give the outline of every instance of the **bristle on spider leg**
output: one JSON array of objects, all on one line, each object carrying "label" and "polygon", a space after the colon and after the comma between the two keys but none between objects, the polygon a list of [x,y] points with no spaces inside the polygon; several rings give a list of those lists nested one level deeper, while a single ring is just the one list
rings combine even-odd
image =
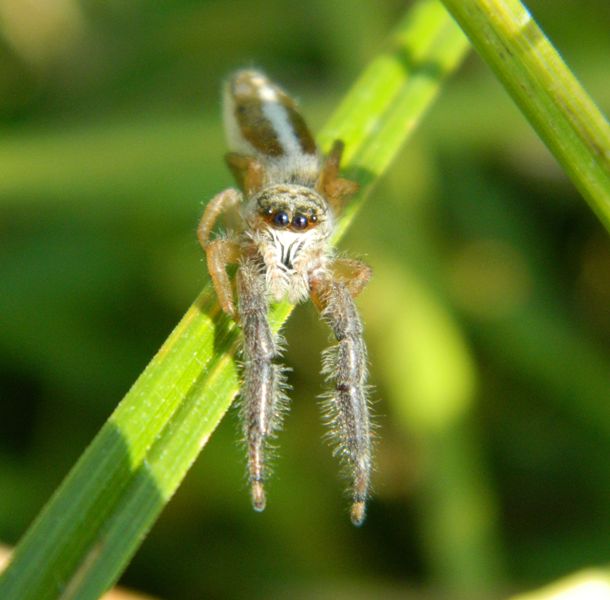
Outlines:
[{"label": "bristle on spider leg", "polygon": [[280,427],[286,401],[284,368],[272,362],[279,354],[278,337],[273,334],[269,325],[267,314],[267,303],[264,285],[264,274],[261,274],[259,265],[251,261],[242,264],[238,272],[237,285],[243,342],[243,354],[241,404],[241,415],[248,460],[248,476],[254,510],[263,511],[266,503],[264,488],[264,483],[268,474],[268,460],[269,440]]},{"label": "bristle on spider leg", "polygon": [[362,325],[353,300],[344,284],[330,284],[322,314],[323,319],[329,324],[334,333],[338,343],[323,353],[323,371],[332,387],[325,397],[325,419],[330,428],[331,439],[336,443],[335,453],[340,456],[350,480],[350,488],[352,500],[351,519],[353,524],[359,526],[364,521],[366,501],[369,493],[371,464],[371,427],[369,422],[367,376],[367,354],[362,335]]}]

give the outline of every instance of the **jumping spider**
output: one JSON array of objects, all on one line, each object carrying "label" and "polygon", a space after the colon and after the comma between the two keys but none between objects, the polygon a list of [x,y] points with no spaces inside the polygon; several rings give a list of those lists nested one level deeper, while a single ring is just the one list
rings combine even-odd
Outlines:
[{"label": "jumping spider", "polygon": [[[327,420],[349,478],[352,499],[351,520],[357,526],[363,522],[370,481],[371,459],[371,433],[367,397],[367,355],[361,321],[353,299],[364,287],[370,278],[371,269],[360,261],[335,257],[329,241],[345,198],[357,190],[358,185],[338,176],[343,144],[336,140],[327,158],[322,157],[294,101],[279,87],[259,71],[243,70],[235,73],[228,81],[224,93],[224,122],[231,151],[225,157],[242,191],[231,188],[220,193],[209,202],[198,227],[198,238],[206,254],[209,271],[221,308],[239,323],[243,334],[242,359],[241,415],[248,456],[248,474],[253,506],[259,512],[265,508],[264,482],[267,474],[265,455],[268,440],[280,427],[283,408],[287,401],[284,368],[276,362],[281,353],[280,337],[272,332],[268,319],[269,302],[287,299],[294,304],[311,298],[322,318],[332,329],[337,343],[323,353],[323,371],[332,387],[325,397]],[[241,223],[238,231],[210,241],[210,233],[221,213],[238,210]],[[232,286],[226,269],[229,264],[237,264],[236,284],[237,308],[234,303]]]}]

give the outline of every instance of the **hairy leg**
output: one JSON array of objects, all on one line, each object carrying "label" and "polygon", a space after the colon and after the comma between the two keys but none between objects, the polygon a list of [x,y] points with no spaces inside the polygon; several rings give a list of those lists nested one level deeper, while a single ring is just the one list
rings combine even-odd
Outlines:
[{"label": "hairy leg", "polygon": [[226,269],[229,264],[234,264],[238,262],[240,255],[240,248],[236,241],[225,239],[218,239],[206,244],[205,248],[208,270],[220,305],[224,312],[235,318],[235,310],[232,286]]},{"label": "hairy leg", "polygon": [[243,198],[237,190],[230,188],[218,194],[209,202],[199,223],[197,231],[200,244],[206,253],[208,270],[220,304],[223,310],[231,316],[235,316],[232,288],[226,269],[227,265],[237,263],[239,259],[239,246],[235,241],[227,239],[220,239],[210,242],[209,237],[216,221],[221,214],[236,208]]},{"label": "hairy leg", "polygon": [[233,152],[230,152],[225,155],[225,160],[236,180],[240,188],[250,197],[258,191],[262,189],[264,182],[264,170],[262,164],[252,156],[245,155]]},{"label": "hairy leg", "polygon": [[315,283],[312,287],[314,302],[320,308],[322,318],[328,323],[338,343],[323,353],[323,371],[334,388],[327,395],[327,418],[331,428],[331,433],[337,443],[336,453],[341,457],[351,480],[352,505],[351,520],[356,525],[361,525],[365,516],[365,505],[369,490],[371,465],[371,432],[367,393],[367,354],[360,317],[347,284],[331,280]]},{"label": "hairy leg", "polygon": [[207,204],[197,229],[197,233],[200,244],[205,251],[209,241],[209,236],[219,216],[224,213],[239,206],[242,200],[242,194],[234,188],[230,188],[219,193]]},{"label": "hairy leg", "polygon": [[360,294],[371,278],[372,270],[368,265],[358,260],[346,258],[338,258],[333,261],[331,268],[335,279],[345,283],[353,299]]},{"label": "hairy leg", "polygon": [[266,454],[269,438],[279,429],[286,398],[283,390],[285,386],[282,367],[272,362],[279,355],[278,340],[271,330],[268,320],[268,305],[265,287],[265,277],[260,265],[255,259],[248,259],[240,265],[237,276],[237,289],[240,321],[243,334],[243,379],[241,395],[241,414],[248,457],[248,473],[254,510],[262,511],[265,507],[264,483],[267,472]]},{"label": "hairy leg", "polygon": [[336,139],[324,163],[318,180],[316,184],[316,188],[328,201],[335,215],[339,215],[343,208],[346,199],[358,191],[359,185],[355,182],[339,177],[340,165],[344,147],[343,142]]}]

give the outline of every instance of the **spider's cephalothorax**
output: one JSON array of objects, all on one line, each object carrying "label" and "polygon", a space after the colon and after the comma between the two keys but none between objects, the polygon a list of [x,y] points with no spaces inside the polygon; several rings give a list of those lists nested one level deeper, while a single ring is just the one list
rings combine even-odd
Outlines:
[{"label": "spider's cephalothorax", "polygon": [[[238,321],[243,333],[243,357],[241,407],[244,434],[248,455],[248,474],[254,508],[262,511],[265,506],[264,480],[267,474],[265,455],[268,440],[279,428],[285,397],[284,370],[277,362],[281,348],[268,323],[268,302],[285,300],[300,302],[310,297],[333,332],[337,343],[323,353],[323,370],[331,387],[325,398],[327,418],[340,455],[350,479],[352,500],[351,519],[357,526],[363,522],[370,481],[371,457],[371,436],[367,398],[367,356],[362,334],[362,324],[353,299],[365,286],[370,276],[370,268],[359,261],[335,257],[329,241],[345,198],[356,191],[357,185],[338,176],[343,144],[337,140],[327,158],[322,158],[310,133],[293,100],[280,88],[259,71],[243,70],[234,74],[227,83],[224,96],[225,126],[231,151],[226,158],[241,190],[231,188],[218,194],[207,206],[198,228],[198,236],[207,256],[208,267],[221,307]],[[239,210],[241,225],[237,231],[210,241],[210,233],[218,217],[229,210]],[[234,304],[232,287],[226,268],[230,264],[237,264],[236,285],[237,309]]]}]

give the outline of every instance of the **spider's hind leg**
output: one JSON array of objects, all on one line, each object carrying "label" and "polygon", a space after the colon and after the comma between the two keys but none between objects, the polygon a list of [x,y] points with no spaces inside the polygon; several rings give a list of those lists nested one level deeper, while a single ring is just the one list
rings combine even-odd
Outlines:
[{"label": "spider's hind leg", "polygon": [[256,259],[246,259],[239,267],[237,278],[238,308],[243,336],[243,359],[241,401],[241,416],[248,457],[248,476],[251,489],[253,507],[260,512],[265,509],[265,502],[264,482],[268,471],[266,453],[268,449],[268,439],[279,429],[286,399],[284,392],[285,385],[282,367],[272,362],[280,353],[278,338],[271,330],[268,320],[268,305],[265,284],[265,275]]},{"label": "spider's hind leg", "polygon": [[358,312],[348,286],[345,282],[327,280],[323,282],[313,282],[312,297],[323,318],[333,331],[337,344],[326,350],[323,355],[323,371],[332,387],[327,396],[327,419],[331,428],[331,433],[337,444],[337,454],[341,457],[350,478],[352,499],[351,520],[356,525],[362,524],[365,516],[365,506],[370,486],[371,456],[371,429],[369,416],[367,390],[367,353],[363,338],[363,328]]}]

